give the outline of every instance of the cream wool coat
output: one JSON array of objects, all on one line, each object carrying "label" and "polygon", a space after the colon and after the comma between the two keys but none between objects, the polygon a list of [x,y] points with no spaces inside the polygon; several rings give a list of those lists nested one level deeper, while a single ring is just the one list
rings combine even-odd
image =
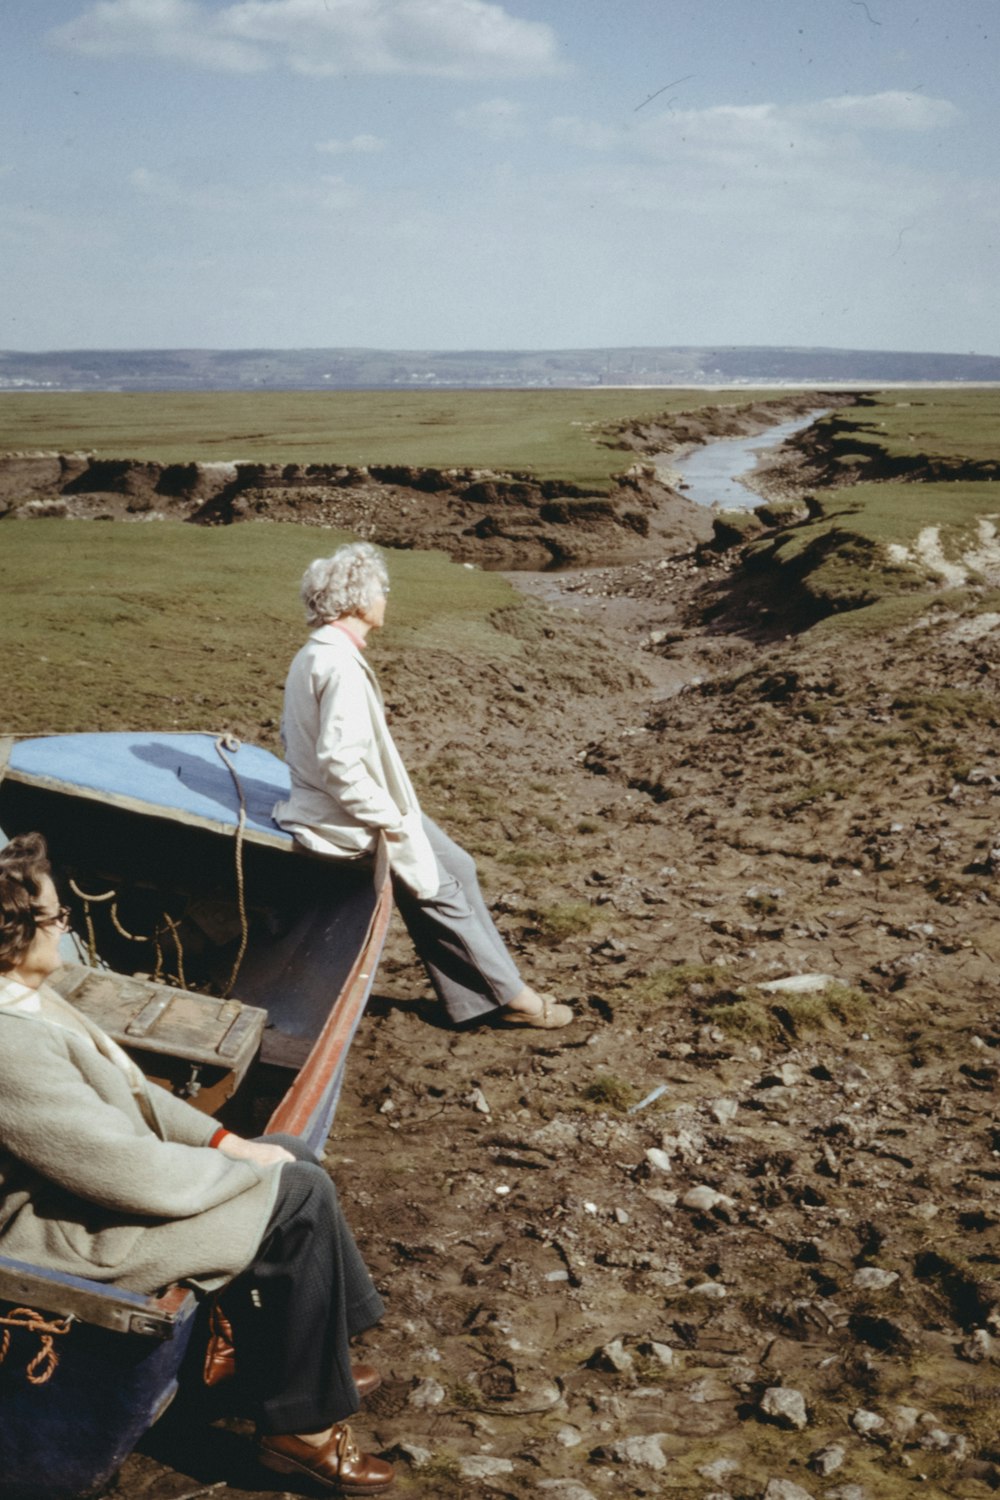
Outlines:
[{"label": "cream wool coat", "polygon": [[314,852],[341,857],[357,857],[375,852],[380,838],[384,838],[390,867],[420,899],[432,899],[439,887],[438,864],[424,829],[420,804],[386,723],[383,700],[377,681],[362,653],[344,630],[328,624],[315,629],[294,659],[286,679],[282,732],[292,787],[289,799],[274,806],[274,821]]},{"label": "cream wool coat", "polygon": [[90,1036],[78,1034],[42,1017],[0,1006],[0,1255],[148,1294],[181,1279],[227,1279],[245,1268],[256,1254],[276,1198],[280,1165],[265,1167],[233,1159],[208,1145],[217,1123],[153,1083],[143,1085],[138,1097],[121,1067],[98,1049],[104,1033],[76,1012]]}]

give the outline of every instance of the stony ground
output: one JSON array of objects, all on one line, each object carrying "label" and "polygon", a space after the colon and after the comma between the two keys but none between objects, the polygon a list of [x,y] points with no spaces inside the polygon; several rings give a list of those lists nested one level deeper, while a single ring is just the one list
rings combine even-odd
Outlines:
[{"label": "stony ground", "polygon": [[[551,629],[586,653],[600,634],[604,680],[562,697],[543,660],[460,717],[466,684],[411,684],[398,714],[434,811],[449,822],[449,787],[461,813],[455,832],[475,843],[493,904],[531,979],[575,1003],[581,1019],[561,1034],[445,1029],[399,932],[391,939],[377,996],[357,1042],[329,1160],[390,1311],[364,1344],[387,1378],[357,1423],[365,1445],[398,1456],[400,1496],[650,1495],[874,1500],[918,1487],[922,1495],[985,1496],[1000,1482],[997,1282],[1000,1160],[993,1102],[1000,1058],[993,983],[997,820],[997,640],[958,620],[933,619],[877,644],[820,634],[768,643],[693,622],[692,602],[726,579],[685,559],[561,579]],[[228,1428],[184,1436],[165,1427],[126,1465],[114,1494],[152,1499],[274,1493]],[[415,734],[427,699],[442,716],[436,745]],[[549,574],[525,583],[541,596],[555,589]],[[478,780],[485,787],[478,808],[460,790]]]},{"label": "stony ground", "polygon": [[[398,1496],[588,1499],[627,1495],[697,1500],[880,1500],[901,1495],[983,1497],[1000,1487],[1000,1131],[994,1110],[1000,1051],[995,995],[997,872],[1000,868],[1000,620],[935,611],[874,639],[830,623],[793,637],[748,599],[729,563],[677,555],[588,572],[520,576],[538,603],[533,653],[484,685],[456,656],[434,681],[419,680],[401,663],[378,661],[399,737],[432,812],[478,855],[488,897],[530,980],[574,1003],[580,1019],[562,1033],[445,1028],[400,929],[391,935],[377,991],[355,1045],[328,1160],[389,1311],[363,1346],[386,1380],[355,1423],[363,1445],[398,1460]],[[112,1495],[157,1500],[276,1495],[236,1424],[203,1429],[166,1422],[126,1464]]]}]

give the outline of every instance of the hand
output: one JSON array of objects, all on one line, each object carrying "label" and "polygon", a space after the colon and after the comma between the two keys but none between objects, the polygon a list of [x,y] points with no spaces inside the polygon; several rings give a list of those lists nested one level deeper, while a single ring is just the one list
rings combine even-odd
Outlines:
[{"label": "hand", "polygon": [[264,1142],[248,1140],[230,1133],[219,1144],[217,1149],[231,1158],[249,1161],[257,1165],[264,1166],[294,1161],[295,1157],[285,1147]]}]

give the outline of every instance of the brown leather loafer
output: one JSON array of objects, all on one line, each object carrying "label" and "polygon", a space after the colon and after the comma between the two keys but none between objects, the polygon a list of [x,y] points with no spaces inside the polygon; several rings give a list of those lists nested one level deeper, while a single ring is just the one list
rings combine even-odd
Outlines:
[{"label": "brown leather loafer", "polygon": [[366,1495],[376,1493],[388,1487],[394,1480],[394,1471],[391,1465],[371,1455],[361,1453],[354,1441],[349,1424],[343,1423],[333,1427],[330,1437],[322,1446],[314,1446],[293,1434],[274,1434],[261,1437],[258,1446],[258,1457],[262,1465],[275,1472],[306,1477],[337,1493]]},{"label": "brown leather loafer", "polygon": [[373,1366],[365,1364],[356,1364],[351,1367],[352,1376],[360,1399],[365,1399],[381,1386],[382,1380],[380,1372]]}]

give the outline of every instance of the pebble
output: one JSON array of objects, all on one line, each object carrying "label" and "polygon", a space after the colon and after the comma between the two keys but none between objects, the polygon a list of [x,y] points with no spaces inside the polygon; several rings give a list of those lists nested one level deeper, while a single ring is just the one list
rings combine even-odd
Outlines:
[{"label": "pebble", "polygon": [[546,1493],[555,1500],[595,1500],[593,1493],[575,1480],[551,1479],[536,1482],[535,1488]]},{"label": "pebble", "polygon": [[608,1446],[606,1453],[616,1462],[660,1472],[667,1468],[667,1461],[660,1444],[667,1438],[668,1434],[651,1434],[644,1436],[636,1436],[622,1439]]},{"label": "pebble", "polygon": [[740,1466],[737,1460],[723,1457],[700,1466],[697,1470],[698,1475],[715,1483],[721,1483],[739,1471]]},{"label": "pebble", "polygon": [[464,1478],[475,1480],[486,1481],[513,1473],[515,1467],[513,1461],[503,1458],[498,1458],[487,1455],[471,1455],[459,1459],[459,1469]]},{"label": "pebble", "polygon": [[721,1127],[727,1125],[735,1119],[739,1108],[737,1101],[731,1098],[724,1097],[713,1101],[709,1107],[710,1112]]},{"label": "pebble", "polygon": [[463,1098],[463,1103],[473,1108],[481,1113],[489,1115],[491,1112],[490,1106],[484,1094],[481,1089],[477,1087],[472,1090]]},{"label": "pebble", "polygon": [[566,1282],[569,1280],[569,1272],[565,1269],[557,1269],[549,1272],[545,1274],[544,1280],[549,1283]]},{"label": "pebble", "polygon": [[825,1492],[824,1500],[868,1500],[868,1493],[861,1484],[847,1483],[835,1487]]},{"label": "pebble", "polygon": [[610,1370],[622,1373],[631,1369],[634,1363],[632,1355],[626,1350],[621,1339],[616,1339],[595,1350],[588,1363],[593,1368]]},{"label": "pebble", "polygon": [[781,1426],[788,1429],[801,1430],[807,1426],[808,1416],[805,1399],[801,1392],[791,1388],[781,1387],[770,1387],[764,1391],[759,1404],[760,1411]]},{"label": "pebble", "polygon": [[617,1206],[614,1210],[614,1217],[617,1223],[622,1226],[627,1225],[630,1221],[630,1216],[627,1211]]},{"label": "pebble", "polygon": [[841,1467],[846,1457],[845,1449],[840,1444],[830,1444],[811,1455],[808,1462],[810,1468],[822,1477],[827,1477]]},{"label": "pebble", "polygon": [[685,1192],[680,1201],[683,1206],[694,1211],[705,1212],[710,1212],[717,1207],[731,1207],[735,1200],[707,1185],[702,1184],[694,1187]]},{"label": "pebble", "polygon": [[653,1147],[646,1150],[644,1159],[656,1170],[668,1173],[671,1169],[671,1158],[668,1153],[657,1147]]},{"label": "pebble", "polygon": [[875,1292],[886,1290],[900,1280],[898,1273],[880,1268],[870,1266],[858,1269],[853,1278],[853,1285],[855,1289]]},{"label": "pebble", "polygon": [[823,973],[807,973],[789,976],[759,984],[756,988],[769,993],[788,993],[797,994],[819,992],[837,983],[836,977]]},{"label": "pebble", "polygon": [[655,1341],[650,1341],[639,1346],[640,1352],[654,1359],[665,1367],[673,1366],[675,1358],[674,1351],[669,1345]]},{"label": "pebble", "polygon": [[707,1281],[688,1288],[690,1295],[703,1297],[710,1300],[724,1300],[727,1295],[727,1288],[717,1281]]},{"label": "pebble", "polygon": [[399,1453],[405,1457],[414,1469],[419,1469],[425,1467],[431,1462],[432,1456],[431,1451],[417,1444],[405,1440],[397,1442],[394,1446],[394,1451]]},{"label": "pebble", "polygon": [[876,1413],[859,1407],[852,1415],[850,1419],[850,1426],[863,1437],[871,1437],[883,1431],[886,1425],[885,1420]]},{"label": "pebble", "polygon": [[574,1427],[567,1425],[560,1428],[555,1435],[555,1440],[563,1447],[569,1449],[579,1446],[583,1439],[582,1433]]},{"label": "pebble", "polygon": [[790,1480],[772,1478],[768,1482],[763,1495],[763,1500],[814,1500],[813,1494]]},{"label": "pebble", "polygon": [[432,1378],[425,1378],[410,1394],[408,1400],[409,1404],[418,1409],[427,1409],[441,1404],[445,1398],[445,1391],[441,1384]]}]

